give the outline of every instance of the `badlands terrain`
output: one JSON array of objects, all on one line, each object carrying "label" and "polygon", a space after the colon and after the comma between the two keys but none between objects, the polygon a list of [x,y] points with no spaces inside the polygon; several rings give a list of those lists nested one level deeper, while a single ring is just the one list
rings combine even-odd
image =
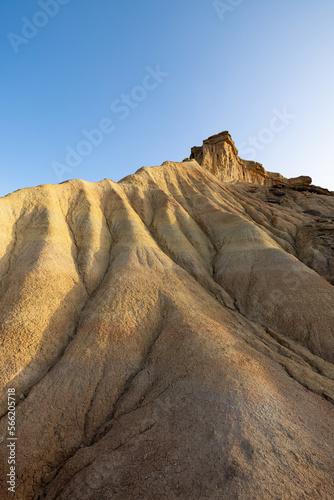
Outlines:
[{"label": "badlands terrain", "polygon": [[[242,160],[229,134],[224,131],[192,149],[190,159],[142,169],[116,183],[108,179],[95,183],[78,180],[20,190],[0,199],[0,344],[1,348],[0,453],[0,498],[22,500],[138,500],[208,499],[245,500],[331,500],[334,496],[334,193],[313,185],[309,177],[290,179],[266,171],[260,164]],[[8,388],[15,389],[17,438],[15,494],[8,491],[8,414]]]}]

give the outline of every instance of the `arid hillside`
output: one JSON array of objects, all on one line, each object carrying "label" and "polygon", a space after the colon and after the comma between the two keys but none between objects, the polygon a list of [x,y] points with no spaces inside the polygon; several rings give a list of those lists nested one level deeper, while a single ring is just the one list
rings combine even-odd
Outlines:
[{"label": "arid hillside", "polygon": [[[202,148],[194,148],[190,160],[141,169],[117,183],[106,179],[95,184],[79,180],[21,190],[0,199],[0,336],[1,356],[0,445],[0,499],[93,500],[195,500],[199,499],[248,500],[332,500],[334,491],[334,193],[313,185],[310,178],[288,179],[265,171],[261,165],[241,160],[227,132],[206,140]],[[17,437],[16,494],[7,491],[8,388],[15,388]]]}]

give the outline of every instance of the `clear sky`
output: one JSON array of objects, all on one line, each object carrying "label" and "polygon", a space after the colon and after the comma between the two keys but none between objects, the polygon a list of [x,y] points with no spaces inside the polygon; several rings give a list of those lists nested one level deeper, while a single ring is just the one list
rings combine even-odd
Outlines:
[{"label": "clear sky", "polygon": [[334,190],[334,29],[334,0],[220,0],[122,0],[7,0],[0,2],[0,103],[0,160],[1,172],[0,197],[18,188],[76,178],[97,181],[107,177],[116,181],[142,167],[161,164],[164,160],[181,161],[190,154],[190,148],[209,136],[228,129],[242,157],[261,162],[267,170],[278,171],[286,176],[311,175],[314,183]]}]

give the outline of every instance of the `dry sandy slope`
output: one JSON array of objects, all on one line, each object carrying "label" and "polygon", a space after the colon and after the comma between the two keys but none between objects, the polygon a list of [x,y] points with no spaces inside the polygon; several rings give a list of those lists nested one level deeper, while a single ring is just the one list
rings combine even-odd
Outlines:
[{"label": "dry sandy slope", "polygon": [[[106,179],[96,184],[75,180],[56,186],[48,185],[22,190],[0,199],[0,276],[1,409],[0,436],[6,437],[6,388],[16,387],[18,439],[18,486],[15,499],[207,499],[330,499],[334,497],[334,444],[333,440],[334,402],[334,267],[330,216],[334,216],[334,197],[288,191],[279,204],[268,204],[269,188],[242,183],[223,184],[193,161],[142,169],[116,184]],[[7,451],[4,440],[0,445],[0,468],[6,470]],[[321,213],[328,229],[320,229],[322,219],[305,213],[309,209]],[[0,498],[10,498],[1,474]]]}]

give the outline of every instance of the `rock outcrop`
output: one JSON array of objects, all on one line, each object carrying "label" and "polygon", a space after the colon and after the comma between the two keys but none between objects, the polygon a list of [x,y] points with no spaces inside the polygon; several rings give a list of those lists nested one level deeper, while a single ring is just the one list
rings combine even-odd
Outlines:
[{"label": "rock outcrop", "polygon": [[228,131],[224,131],[203,141],[202,147],[192,147],[190,159],[194,159],[205,169],[214,175],[220,180],[224,182],[238,181],[244,181],[261,185],[272,186],[278,183],[291,187],[299,185],[309,186],[312,182],[311,177],[303,176],[297,178],[287,179],[278,173],[267,172],[261,164],[253,161],[249,161],[239,158],[237,149]]},{"label": "rock outcrop", "polygon": [[[240,159],[228,135],[226,140],[212,140],[193,152],[201,164],[194,160],[141,169],[117,183],[106,179],[96,184],[73,179],[63,184],[24,189],[0,199],[1,236],[0,241],[0,341],[1,347],[0,498],[61,500],[130,499],[268,499],[277,498],[320,500],[334,498],[334,366],[334,197],[290,188],[295,183]],[[8,388],[15,388],[17,433],[16,494],[7,491]]]}]

